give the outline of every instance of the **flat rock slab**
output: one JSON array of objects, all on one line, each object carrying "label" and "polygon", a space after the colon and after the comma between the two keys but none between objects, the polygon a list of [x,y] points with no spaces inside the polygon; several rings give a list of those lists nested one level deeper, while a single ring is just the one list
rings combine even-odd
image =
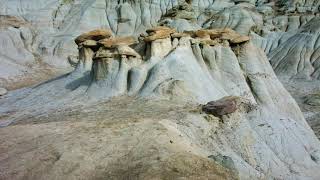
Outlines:
[{"label": "flat rock slab", "polygon": [[83,34],[79,36],[75,39],[76,44],[79,44],[86,41],[87,40],[93,40],[98,41],[102,39],[109,38],[112,36],[112,31],[108,29],[96,29],[98,30],[94,30]]},{"label": "flat rock slab", "polygon": [[229,97],[225,97],[217,101],[212,101],[203,106],[202,109],[205,113],[214,115],[215,116],[221,116],[233,113],[238,109],[237,104],[239,97],[231,96],[227,96]]},{"label": "flat rock slab", "polygon": [[162,26],[157,26],[159,27],[155,27],[151,29],[146,30],[146,31],[148,34],[148,36],[144,38],[145,43],[146,42],[149,42],[154,41],[158,39],[163,39],[167,38],[171,36],[171,34],[176,33],[176,30],[168,27]]},{"label": "flat rock slab", "polygon": [[224,40],[229,40],[231,43],[236,44],[237,44],[249,41],[250,39],[250,37],[248,36],[244,36],[233,30],[229,28],[226,28],[222,29],[202,29],[194,32],[194,35],[199,38],[203,38],[210,39],[208,38],[214,39],[218,38]]}]

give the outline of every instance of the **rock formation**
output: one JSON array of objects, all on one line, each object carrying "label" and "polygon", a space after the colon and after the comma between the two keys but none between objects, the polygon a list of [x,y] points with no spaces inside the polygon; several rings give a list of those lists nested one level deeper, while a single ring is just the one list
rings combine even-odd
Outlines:
[{"label": "rock formation", "polygon": [[[319,109],[316,99],[319,88],[319,2],[315,0],[307,1],[283,0],[279,1],[259,0],[196,0],[188,1],[166,0],[141,0],[119,1],[100,0],[36,1],[0,0],[0,86],[9,89],[23,88],[0,95],[0,134],[1,140],[0,157],[0,179],[78,179],[82,177],[89,179],[211,179],[320,179],[320,142],[306,121],[305,116],[319,137]],[[29,87],[29,85],[59,74],[64,74],[48,81]],[[296,99],[296,102],[280,82],[278,77]]]},{"label": "rock formation", "polygon": [[319,133],[319,121],[316,120],[319,114],[318,108],[309,107],[304,98],[307,95],[316,93],[320,90],[319,71],[319,54],[318,50],[319,28],[319,1],[314,1],[304,2],[287,0],[285,1],[280,1],[273,5],[278,8],[273,8],[269,4],[269,12],[265,16],[263,25],[255,28],[256,33],[251,33],[252,37],[257,45],[259,45],[267,54],[271,64],[273,67],[277,75],[285,85],[286,87],[295,98],[299,104],[308,120],[318,135]]},{"label": "rock formation", "polygon": [[[75,1],[71,0],[65,1],[56,0],[42,1],[24,1],[12,0],[14,1],[1,0],[0,12],[1,18],[1,22],[5,22],[0,34],[1,40],[7,39],[2,47],[0,44],[1,52],[5,52],[9,48],[11,49],[6,52],[16,52],[9,55],[2,56],[1,66],[10,68],[9,72],[2,69],[0,74],[1,80],[0,85],[12,89],[28,84],[33,84],[30,79],[34,79],[38,76],[44,76],[44,72],[38,72],[38,66],[45,67],[52,71],[51,75],[62,72],[69,72],[71,67],[65,60],[70,56],[75,56],[77,53],[76,44],[72,41],[78,35],[96,28],[106,28],[111,30],[114,35],[125,36],[137,35],[152,27],[158,26],[158,21],[162,19],[179,31],[200,29],[202,24],[209,17],[203,13],[207,8],[213,8],[217,10],[234,5],[233,1],[217,1],[213,2],[196,0],[186,3],[175,0],[169,0],[153,2],[144,0],[126,1],[108,1],[104,0],[84,1],[85,0]],[[184,16],[194,16],[193,19]],[[182,13],[173,13],[182,10]],[[35,66],[30,69],[30,65]],[[27,78],[22,81],[22,77]]]},{"label": "rock formation", "polygon": [[[49,114],[64,109],[74,108],[86,102],[86,107],[118,97],[131,97],[137,99],[136,104],[144,99],[161,101],[171,101],[180,106],[215,101],[227,96],[237,96],[244,100],[249,108],[240,108],[236,111],[227,111],[228,116],[216,117],[196,113],[184,112],[189,119],[180,125],[181,118],[161,120],[160,125],[169,132],[178,132],[186,143],[182,148],[187,148],[186,144],[191,143],[195,145],[189,153],[205,158],[212,155],[227,157],[234,166],[227,165],[215,157],[213,160],[241,179],[276,178],[296,179],[303,178],[318,178],[320,150],[320,143],[306,122],[296,103],[277,79],[263,51],[255,47],[247,37],[236,33],[228,29],[213,29],[194,31],[187,31],[179,35],[169,28],[159,27],[147,31],[148,35],[133,47],[135,37],[111,37],[100,40],[93,37],[85,38],[83,42],[79,43],[79,63],[74,72],[29,89],[13,92],[10,96],[0,99],[1,103],[0,113],[7,114],[6,121],[1,121],[1,126],[27,124],[25,112],[33,112],[29,115],[35,118],[41,118],[44,109]],[[204,40],[216,41],[216,44],[201,43]],[[156,168],[159,164],[153,163],[147,166]],[[169,143],[174,144],[176,140],[171,139]],[[147,149],[140,150],[143,155]],[[157,148],[163,148],[161,142]],[[153,122],[155,127],[159,122]],[[13,109],[16,113],[10,114]],[[189,124],[190,121],[198,124]],[[121,150],[124,154],[127,150]],[[17,178],[13,175],[8,177]],[[192,105],[194,109],[198,106]]]},{"label": "rock formation", "polygon": [[110,30],[98,29],[99,30],[94,30],[87,33],[85,33],[79,36],[75,39],[76,44],[80,45],[78,44],[85,42],[87,40],[93,40],[98,41],[103,39],[108,38],[112,36],[112,32]]}]

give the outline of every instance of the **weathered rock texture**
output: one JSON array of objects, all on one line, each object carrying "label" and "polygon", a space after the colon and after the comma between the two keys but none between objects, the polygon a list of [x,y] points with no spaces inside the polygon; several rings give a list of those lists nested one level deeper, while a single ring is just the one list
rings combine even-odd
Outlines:
[{"label": "weathered rock texture", "polygon": [[253,28],[251,34],[252,38],[267,54],[271,64],[278,76],[282,81],[301,106],[304,113],[307,118],[313,126],[317,134],[319,134],[319,125],[320,121],[315,118],[319,112],[317,109],[305,107],[304,97],[309,94],[312,94],[320,90],[319,69],[320,69],[319,48],[319,29],[320,25],[319,12],[319,1],[303,1],[288,0],[284,1],[279,1],[272,5],[270,4],[268,9],[266,5],[264,11],[257,10],[264,13],[264,21],[262,26]]},{"label": "weathered rock texture", "polygon": [[206,13],[208,9],[213,9],[214,12],[236,4],[230,0],[224,1],[210,1],[195,0],[187,3],[177,0],[161,0],[154,1],[146,0],[124,1],[94,0],[70,0],[66,1],[58,0],[25,1],[15,0],[1,0],[0,3],[1,28],[0,35],[2,43],[0,41],[0,52],[10,52],[10,54],[1,55],[1,67],[8,67],[1,69],[0,74],[1,81],[0,85],[5,87],[16,88],[17,85],[23,86],[29,80],[22,80],[22,77],[34,79],[35,73],[38,72],[37,76],[43,76],[44,72],[38,71],[40,65],[42,70],[44,65],[49,68],[54,72],[58,70],[63,72],[70,71],[70,66],[67,62],[68,56],[73,56],[77,54],[76,45],[73,41],[74,38],[83,33],[98,28],[110,28],[113,34],[123,36],[137,35],[152,27],[158,26],[158,21],[163,20],[167,24],[175,28],[179,31],[200,29],[203,23],[212,16]]},{"label": "weathered rock texture", "polygon": [[217,101],[212,101],[203,106],[202,109],[205,113],[211,114],[215,116],[219,117],[233,113],[238,109],[238,101],[239,97],[225,97]]},{"label": "weathered rock texture", "polygon": [[[279,0],[275,1],[261,0],[240,1],[232,0],[209,0],[205,1],[201,0],[186,1],[172,0],[154,1],[146,0],[124,1],[92,0],[88,1],[82,0],[72,0],[64,1],[60,0],[38,1],[0,0],[1,29],[0,36],[4,43],[0,44],[1,52],[11,52],[1,56],[1,67],[8,67],[1,70],[0,76],[1,80],[0,85],[12,88],[26,84],[21,81],[22,77],[27,78],[24,82],[28,82],[28,78],[33,77],[35,73],[44,74],[39,68],[43,69],[44,66],[51,70],[53,75],[56,71],[70,71],[70,66],[66,60],[69,56],[76,55],[76,44],[72,41],[78,35],[97,28],[105,28],[110,29],[114,35],[127,36],[140,34],[147,29],[161,24],[174,28],[179,32],[187,30],[197,30],[203,28],[232,28],[243,35],[247,35],[251,32],[259,32],[269,36],[268,41],[276,42],[266,46],[267,52],[279,45],[279,35],[271,36],[269,32],[294,31],[303,26],[313,18],[318,16],[319,10],[319,2],[311,1]],[[281,61],[280,57],[275,61]],[[289,36],[285,36],[282,41]]]},{"label": "weathered rock texture", "polygon": [[[319,107],[306,103],[305,97],[320,91],[319,68],[319,2],[315,0],[306,1],[286,0],[197,0],[189,1],[167,0],[125,0],[121,1],[99,0],[27,0],[0,0],[0,86],[10,90],[28,85],[63,72],[69,73],[33,87],[17,90],[0,97],[0,133],[1,142],[0,177],[6,179],[76,179],[80,177],[111,179],[189,178],[242,179],[320,179],[320,143],[306,122],[296,102],[285,89],[276,76],[280,78],[298,102],[317,134],[319,134]],[[198,105],[218,100],[227,96],[239,97],[243,102],[235,112],[230,111],[227,116],[217,117],[202,113]],[[96,29],[100,30],[79,36]]]},{"label": "weathered rock texture", "polygon": [[[118,46],[116,40],[108,47],[98,43],[97,47],[79,45],[79,63],[74,72],[34,87],[15,91],[0,99],[1,126],[8,131],[13,127],[7,125],[24,126],[33,122],[43,123],[61,118],[67,120],[73,114],[57,116],[58,112],[74,111],[82,107],[79,117],[86,121],[91,119],[93,123],[108,123],[105,127],[96,131],[109,141],[110,147],[102,151],[116,155],[102,165],[98,165],[107,173],[100,175],[105,178],[123,178],[126,171],[128,176],[134,175],[143,179],[150,177],[187,177],[191,178],[197,176],[194,171],[183,166],[187,161],[202,164],[207,167],[198,171],[203,172],[212,168],[213,174],[203,174],[202,179],[214,177],[225,179],[262,179],[266,178],[285,179],[316,179],[320,177],[318,170],[320,166],[320,143],[307,123],[294,100],[277,79],[263,51],[247,41],[229,46],[231,40],[220,41],[221,35],[207,38],[219,39],[217,44],[203,44],[198,41],[204,38],[194,35],[197,31],[189,32],[190,36],[160,38],[152,41],[143,41],[132,47],[122,44]],[[66,174],[59,173],[64,161],[87,162],[74,157],[69,157],[64,150],[57,150],[55,154],[59,154],[53,169],[49,167],[39,173],[14,173],[18,168],[29,167],[23,162],[17,165],[15,157],[5,161],[0,167],[8,172],[2,176],[10,179],[54,177],[68,178],[78,176],[84,167],[65,164],[66,168],[74,168]],[[197,104],[204,104],[210,101],[216,101],[227,96],[238,96],[251,108],[238,108],[235,112],[228,111],[228,116],[217,117],[200,113]],[[120,127],[135,127],[139,128],[119,129],[119,139],[103,133],[105,128],[110,129],[113,123],[123,123]],[[169,162],[176,171],[191,172],[188,174],[177,174],[165,176],[169,171],[158,172]],[[117,97],[128,99],[135,98],[130,103],[124,100],[123,105],[113,107]],[[133,161],[121,159],[122,154],[127,154],[128,146],[135,148],[126,157],[136,159]],[[160,160],[174,158],[176,153],[180,154],[181,161],[166,161],[164,165]],[[108,112],[107,107],[112,107],[120,111],[110,110],[111,116],[103,113],[99,115],[97,113],[103,111]],[[87,156],[101,159],[102,154],[94,152]],[[80,114],[88,112],[96,115],[87,119]],[[113,148],[112,144],[124,143],[125,148]],[[123,171],[121,163],[128,165],[130,170]],[[110,106],[98,105],[110,99]],[[58,140],[50,145],[56,148],[60,147]],[[159,108],[162,103],[171,110]],[[89,169],[86,177],[94,177]],[[138,136],[138,144],[133,143]],[[13,147],[22,148],[17,143]],[[220,30],[213,29],[209,32],[215,32]],[[79,152],[91,152],[84,149]],[[117,149],[117,153],[113,153],[112,149]],[[149,158],[158,160],[149,162]],[[171,117],[170,112],[177,114]],[[40,167],[34,163],[32,167]],[[37,153],[37,149],[30,154]],[[10,157],[14,157],[15,150]],[[92,159],[96,163],[102,162]],[[150,171],[143,171],[148,167]],[[8,139],[15,138],[11,135]]]}]

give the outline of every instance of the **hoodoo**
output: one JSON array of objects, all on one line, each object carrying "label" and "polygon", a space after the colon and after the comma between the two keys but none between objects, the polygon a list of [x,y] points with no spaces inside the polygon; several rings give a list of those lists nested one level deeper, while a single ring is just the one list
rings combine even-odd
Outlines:
[{"label": "hoodoo", "polygon": [[[210,73],[211,69],[215,62],[210,62],[211,57],[212,53],[218,53],[214,51],[210,52],[212,48],[218,48],[222,45],[226,48],[233,54],[229,44],[241,44],[249,41],[249,37],[241,35],[230,29],[207,29],[178,33],[173,29],[163,26],[159,26],[146,31],[148,35],[141,36],[143,41],[139,43],[135,37],[109,37],[95,41],[96,37],[93,36],[89,37],[90,32],[81,35],[76,39],[82,39],[79,37],[87,37],[87,40],[79,44],[79,52],[80,64],[83,63],[87,70],[91,70],[92,79],[100,82],[92,86],[102,86],[109,90],[103,91],[107,98],[115,95],[124,94],[139,94],[144,96],[149,95],[155,91],[155,88],[160,88],[167,79],[178,80],[191,87],[194,82],[188,82],[192,79],[180,79],[183,78],[189,78],[181,74],[179,78],[175,76],[181,73],[174,72],[172,65],[166,64],[171,61],[163,61],[159,59],[168,59],[171,55],[175,56],[175,51],[183,48],[191,50],[192,57],[197,58],[196,62],[190,62],[186,61],[186,63],[198,63],[192,66],[204,65],[202,77],[210,82],[210,76],[206,77],[205,73]],[[89,93],[93,91],[95,95],[102,93],[97,91],[89,85]],[[208,94],[206,88],[199,84],[199,90]],[[218,93],[224,94],[223,88],[216,87]],[[153,77],[155,79],[150,79],[155,72],[164,74]],[[193,92],[202,98],[200,92]],[[142,48],[135,50],[129,46]],[[187,72],[193,70],[185,66]],[[202,57],[196,57],[194,56],[202,54]],[[209,62],[209,67],[204,66]],[[93,32],[99,32],[99,30],[94,30]],[[181,63],[180,60],[175,63]],[[145,48],[142,47],[145,43]],[[173,62],[177,60],[170,60]]]}]

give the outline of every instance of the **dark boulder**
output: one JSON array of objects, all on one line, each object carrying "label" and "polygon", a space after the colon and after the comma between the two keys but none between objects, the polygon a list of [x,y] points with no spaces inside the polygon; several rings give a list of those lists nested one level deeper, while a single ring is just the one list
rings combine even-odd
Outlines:
[{"label": "dark boulder", "polygon": [[202,109],[205,113],[214,115],[215,116],[221,116],[233,113],[234,112],[238,109],[237,103],[239,99],[239,97],[232,96],[228,96],[216,101],[212,101],[202,106]]}]

